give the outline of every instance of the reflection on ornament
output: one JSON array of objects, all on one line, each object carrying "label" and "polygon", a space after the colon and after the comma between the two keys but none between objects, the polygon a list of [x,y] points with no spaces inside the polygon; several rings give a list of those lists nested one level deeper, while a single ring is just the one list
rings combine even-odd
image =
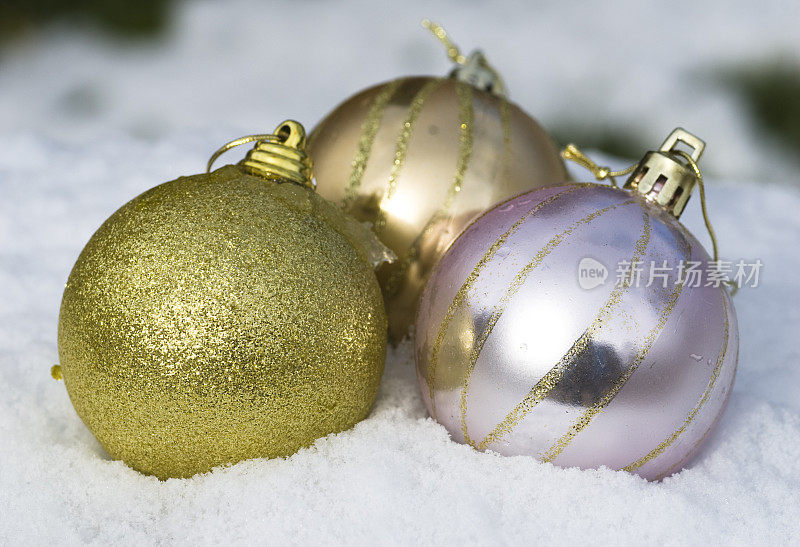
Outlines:
[{"label": "reflection on ornament", "polygon": [[399,261],[381,268],[378,275],[386,303],[391,341],[402,340],[411,325],[420,292],[433,266],[462,228],[488,207],[515,194],[550,183],[565,181],[568,176],[554,143],[538,123],[506,98],[502,80],[478,50],[468,57],[461,55],[439,26],[427,23],[434,33],[447,44],[449,54],[457,66],[449,78],[416,77],[402,78],[364,90],[339,105],[312,131],[309,146],[321,195],[340,204],[358,220],[371,223],[381,240],[397,254]]},{"label": "reflection on ornament", "polygon": [[[711,264],[712,259],[678,219],[694,186],[699,184],[705,213],[702,178],[696,164],[705,143],[678,128],[657,151],[648,153],[633,171],[624,189],[596,184],[560,184],[521,194],[487,211],[458,237],[437,266],[423,294],[416,326],[415,355],[420,386],[430,414],[444,425],[456,441],[508,455],[530,455],[558,465],[591,468],[603,465],[656,479],[680,469],[697,450],[722,413],[734,382],[738,350],[738,328],[730,294],[724,285],[689,283],[679,268],[690,261]],[[612,272],[606,281],[584,289],[579,281],[579,265],[588,259]],[[667,271],[655,284],[636,268],[660,265]],[[602,178],[618,174],[598,167],[571,148],[573,155]],[[691,156],[677,148],[681,142],[694,150]]]},{"label": "reflection on ornament", "polygon": [[370,231],[313,192],[303,127],[287,120],[271,135],[261,135],[235,140],[220,151],[251,141],[258,141],[242,162],[200,175],[182,177],[149,190],[120,208],[94,234],[75,264],[64,291],[58,333],[60,365],[52,374],[63,378],[76,411],[111,457],[158,478],[185,477],[246,458],[286,456],[327,434],[347,429],[366,416],[376,394],[384,365],[386,317],[373,267],[383,262],[387,252]]}]

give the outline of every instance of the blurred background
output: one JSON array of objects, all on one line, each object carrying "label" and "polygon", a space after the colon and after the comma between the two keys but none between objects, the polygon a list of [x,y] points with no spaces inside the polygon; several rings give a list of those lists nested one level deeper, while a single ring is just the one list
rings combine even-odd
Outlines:
[{"label": "blurred background", "polygon": [[36,134],[74,147],[120,136],[157,143],[176,135],[195,135],[209,151],[232,137],[270,130],[287,116],[303,121],[309,129],[329,110],[359,89],[402,75],[447,73],[450,68],[443,47],[418,24],[424,16],[442,24],[465,53],[480,46],[505,78],[512,99],[541,121],[562,144],[571,141],[611,156],[637,159],[644,150],[658,146],[671,129],[679,124],[706,140],[705,172],[717,178],[798,184],[800,157],[800,2],[785,0],[762,2],[721,0],[656,3],[627,0],[616,2],[556,2],[408,1],[387,3],[313,0],[266,2],[254,0],[0,0],[0,136],[7,144]]}]

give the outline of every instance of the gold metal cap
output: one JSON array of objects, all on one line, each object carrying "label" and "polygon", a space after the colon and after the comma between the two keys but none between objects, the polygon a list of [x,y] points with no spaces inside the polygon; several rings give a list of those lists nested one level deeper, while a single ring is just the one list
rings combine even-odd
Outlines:
[{"label": "gold metal cap", "polygon": [[214,153],[208,163],[207,169],[209,173],[215,160],[225,152],[237,146],[256,141],[255,145],[239,163],[248,173],[272,180],[287,180],[309,188],[313,190],[316,186],[313,176],[312,162],[307,153],[306,144],[306,133],[304,127],[299,122],[292,120],[286,120],[278,126],[273,134],[263,134],[246,136],[227,143]]},{"label": "gold metal cap", "polygon": [[[698,161],[705,148],[705,142],[681,128],[676,128],[667,138],[658,150],[647,152],[625,183],[624,187],[640,194],[646,199],[658,205],[679,219],[698,181],[695,171],[687,158],[688,156],[694,163]],[[680,142],[691,148],[691,154],[678,149]]]}]

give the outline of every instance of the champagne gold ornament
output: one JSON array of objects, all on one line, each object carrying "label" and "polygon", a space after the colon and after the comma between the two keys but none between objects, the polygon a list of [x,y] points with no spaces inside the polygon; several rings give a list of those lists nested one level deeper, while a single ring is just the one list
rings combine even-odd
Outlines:
[{"label": "champagne gold ornament", "polygon": [[286,456],[327,434],[347,429],[367,415],[378,388],[384,364],[386,319],[374,267],[386,260],[387,252],[370,231],[314,192],[302,125],[287,120],[271,135],[250,136],[225,145],[212,159],[233,146],[256,140],[257,144],[238,165],[228,165],[210,173],[178,178],[147,191],[120,208],[98,229],[79,256],[64,290],[58,333],[60,364],[52,374],[63,378],[76,411],[111,457],[158,478],[185,477],[246,458]]},{"label": "champagne gold ornament", "polygon": [[451,60],[458,65],[448,78],[420,77],[402,78],[364,90],[339,105],[313,131],[308,142],[321,195],[338,203],[359,220],[371,222],[380,239],[399,256],[397,263],[383,266],[378,274],[387,308],[391,341],[396,342],[405,336],[413,320],[420,292],[433,265],[463,227],[484,209],[515,194],[568,178],[555,144],[540,125],[517,106],[507,100],[503,82],[479,50],[466,57],[460,54],[440,26],[424,21],[425,25],[446,45]]}]

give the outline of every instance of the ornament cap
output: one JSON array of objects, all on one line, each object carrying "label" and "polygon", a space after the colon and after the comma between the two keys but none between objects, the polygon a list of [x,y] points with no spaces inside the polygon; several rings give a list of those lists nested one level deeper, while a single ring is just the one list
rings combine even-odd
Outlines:
[{"label": "ornament cap", "polygon": [[[683,211],[698,181],[696,169],[696,164],[705,149],[705,142],[682,128],[676,128],[667,138],[658,150],[647,152],[625,183],[624,187],[641,195],[647,200],[654,203],[679,218]],[[691,149],[691,154],[677,148],[682,144]]]},{"label": "ornament cap", "polygon": [[481,50],[475,50],[466,59],[463,64],[460,64],[453,69],[449,76],[459,81],[467,83],[481,90],[495,95],[504,97],[506,93],[503,83],[496,70],[492,68]]},{"label": "ornament cap", "polygon": [[292,120],[286,120],[279,125],[273,134],[263,134],[246,136],[227,143],[214,153],[208,163],[207,169],[209,173],[215,160],[225,152],[237,146],[251,142],[257,143],[239,163],[248,173],[272,180],[287,180],[313,190],[317,187],[313,177],[312,162],[307,152],[306,146],[307,142],[305,129],[299,122]]},{"label": "ornament cap", "polygon": [[506,97],[507,93],[503,79],[494,67],[489,64],[485,56],[481,50],[475,50],[466,58],[459,49],[450,39],[447,33],[442,26],[427,19],[423,19],[421,25],[432,33],[447,49],[448,58],[457,66],[450,72],[449,77],[469,84],[479,89],[501,97]]}]

